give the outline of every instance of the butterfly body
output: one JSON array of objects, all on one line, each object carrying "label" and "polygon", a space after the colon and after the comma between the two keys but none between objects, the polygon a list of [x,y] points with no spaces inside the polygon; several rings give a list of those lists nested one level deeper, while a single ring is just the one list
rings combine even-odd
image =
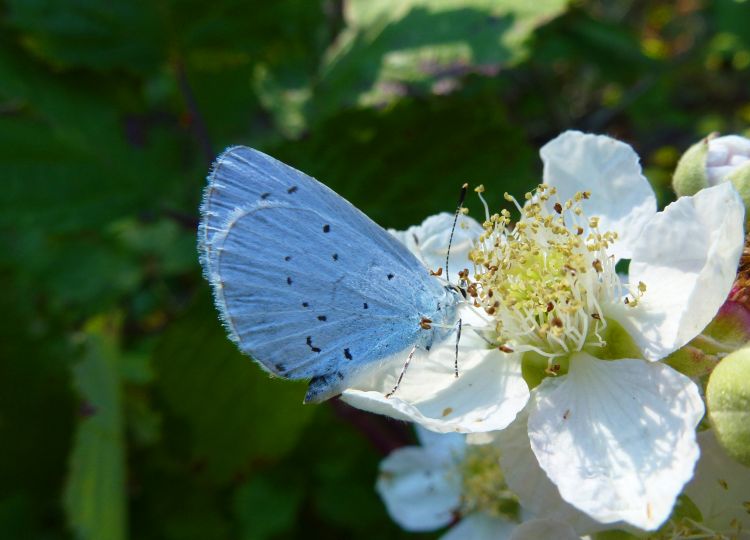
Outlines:
[{"label": "butterfly body", "polygon": [[260,152],[244,147],[233,147],[224,152],[215,163],[201,210],[202,218],[199,230],[199,250],[204,271],[212,286],[216,303],[231,339],[270,373],[290,379],[310,379],[306,402],[318,402],[339,394],[355,374],[403,352],[405,356],[414,347],[426,349],[447,336],[456,320],[459,295],[443,281],[435,277],[400,242],[340,196],[312,178]]}]

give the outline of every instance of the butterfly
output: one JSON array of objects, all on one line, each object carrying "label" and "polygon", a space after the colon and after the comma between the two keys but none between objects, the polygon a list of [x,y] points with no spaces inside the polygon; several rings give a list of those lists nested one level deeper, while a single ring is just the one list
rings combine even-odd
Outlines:
[{"label": "butterfly", "polygon": [[287,379],[310,379],[304,402],[320,402],[340,394],[356,374],[379,365],[387,359],[419,349],[429,350],[433,344],[448,337],[457,321],[457,305],[463,300],[459,289],[432,274],[401,242],[332,190],[311,177],[263,153],[245,146],[227,148],[215,161],[205,189],[198,232],[200,262],[213,291],[215,303],[232,342],[270,373]]}]

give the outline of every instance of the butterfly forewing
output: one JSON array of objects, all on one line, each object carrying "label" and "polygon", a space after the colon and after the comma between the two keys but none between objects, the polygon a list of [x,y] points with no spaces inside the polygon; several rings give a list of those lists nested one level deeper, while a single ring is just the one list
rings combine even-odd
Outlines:
[{"label": "butterfly forewing", "polygon": [[199,242],[204,269],[212,284],[217,305],[233,340],[246,352],[274,374],[293,379],[312,378],[307,401],[318,401],[340,393],[353,373],[431,338],[419,324],[423,317],[435,317],[441,301],[443,313],[449,312],[445,303],[453,299],[443,287],[403,245],[337,194],[310,177],[262,153],[237,146],[220,156],[211,174],[202,213]]}]

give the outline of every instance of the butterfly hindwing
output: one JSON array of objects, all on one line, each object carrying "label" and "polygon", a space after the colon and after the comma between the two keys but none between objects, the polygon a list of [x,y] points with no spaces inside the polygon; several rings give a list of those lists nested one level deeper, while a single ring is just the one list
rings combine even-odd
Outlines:
[{"label": "butterfly hindwing", "polygon": [[369,365],[432,339],[431,333],[420,327],[422,317],[435,317],[441,301],[445,309],[452,296],[403,245],[337,194],[308,176],[257,151],[236,146],[221,156],[213,170],[204,204],[200,244],[203,266],[214,288],[215,298],[231,336],[242,350],[277,375],[293,379],[311,378],[307,401],[320,401],[341,392],[352,373]]}]

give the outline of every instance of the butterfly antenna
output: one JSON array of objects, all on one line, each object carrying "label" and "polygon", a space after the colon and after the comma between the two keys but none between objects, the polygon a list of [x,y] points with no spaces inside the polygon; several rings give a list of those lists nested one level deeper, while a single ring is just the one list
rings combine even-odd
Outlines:
[{"label": "butterfly antenna", "polygon": [[462,326],[462,320],[463,319],[459,318],[458,323],[457,335],[455,347],[455,360],[454,365],[455,377],[458,378],[459,376],[458,364],[459,348],[459,344],[461,336]]},{"label": "butterfly antenna", "polygon": [[455,212],[454,219],[451,231],[449,238],[448,248],[446,256],[445,267],[446,280],[450,281],[449,266],[449,262],[450,250],[458,218],[461,213],[463,206],[464,201],[469,187],[468,183],[464,183],[461,190],[457,207]]}]

